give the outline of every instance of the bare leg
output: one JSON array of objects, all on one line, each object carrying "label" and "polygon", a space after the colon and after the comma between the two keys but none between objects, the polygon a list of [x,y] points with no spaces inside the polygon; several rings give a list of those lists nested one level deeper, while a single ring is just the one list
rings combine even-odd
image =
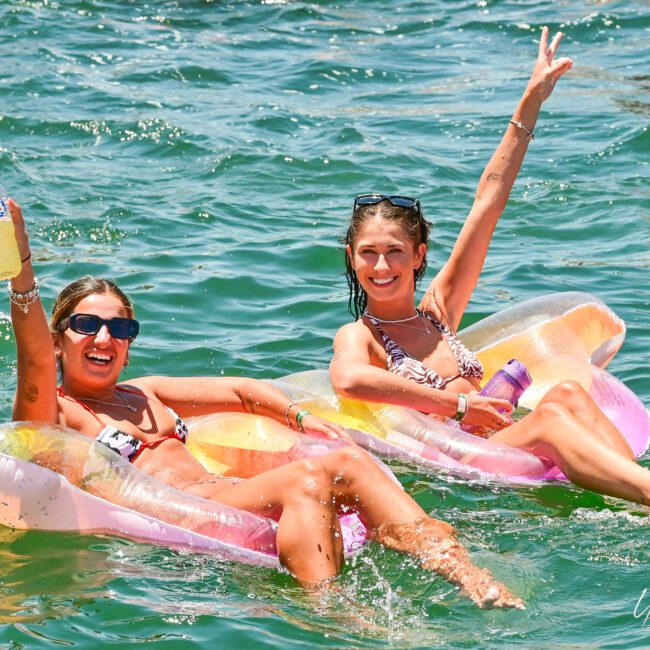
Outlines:
[{"label": "bare leg", "polygon": [[318,458],[295,462],[264,473],[237,484],[212,483],[200,485],[190,491],[225,504],[262,515],[271,516],[280,513],[277,540],[280,562],[305,586],[311,586],[333,577],[339,572],[343,562],[343,550],[339,524],[331,487],[331,482]]},{"label": "bare leg", "polygon": [[463,587],[469,596],[481,606],[521,606],[521,602],[487,572],[472,564],[467,552],[456,539],[453,527],[448,524],[428,518],[420,506],[385,474],[366,452],[351,445],[324,456],[298,461],[261,474],[240,484],[228,486],[213,486],[213,495],[203,494],[228,505],[263,514],[269,514],[281,508],[278,539],[281,561],[301,583],[310,585],[334,576],[339,570],[343,560],[336,509],[343,505],[353,507],[372,531],[377,542],[417,556],[424,567]]},{"label": "bare leg", "polygon": [[420,559],[423,567],[440,574],[450,582],[461,587],[471,599],[483,608],[498,607],[508,607],[523,608],[523,601],[514,595],[500,583],[496,581],[488,571],[477,567],[472,563],[467,551],[456,539],[453,527],[446,523],[426,518],[405,524],[383,523],[375,532],[375,539],[386,546],[415,555]]},{"label": "bare leg", "polygon": [[386,520],[410,521],[427,515],[398,485],[394,484],[365,452],[351,446],[323,456],[301,460],[266,472],[235,485],[211,484],[191,491],[235,507],[265,515],[280,513],[277,542],[281,561],[302,584],[310,584],[320,582],[336,575],[342,566],[343,556],[337,507],[349,506],[355,509],[369,528],[375,528]]},{"label": "bare leg", "polygon": [[598,492],[650,505],[650,471],[640,466],[626,454],[622,453],[600,437],[594,435],[593,430],[575,417],[571,411],[557,402],[547,401],[541,403],[534,411],[518,422],[494,434],[490,440],[530,451],[534,454],[552,460],[570,480],[579,485]]},{"label": "bare leg", "polygon": [[539,403],[556,402],[567,408],[578,420],[592,431],[592,435],[598,437],[601,441],[629,459],[634,460],[635,457],[627,441],[621,433],[597,405],[591,397],[578,382],[566,381],[558,384],[548,391]]}]

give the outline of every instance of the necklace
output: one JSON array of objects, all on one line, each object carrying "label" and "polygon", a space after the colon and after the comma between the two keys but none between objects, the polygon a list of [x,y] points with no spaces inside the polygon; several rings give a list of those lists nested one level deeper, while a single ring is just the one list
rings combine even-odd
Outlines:
[{"label": "necklace", "polygon": [[129,404],[125,396],[120,393],[117,389],[116,393],[120,398],[123,402],[123,404],[108,402],[92,398],[79,398],[85,401],[89,401],[105,405],[117,407],[126,408],[131,412],[136,412],[137,408],[133,405]]},{"label": "necklace", "polygon": [[415,320],[420,318],[421,314],[417,312],[414,316],[403,319],[392,320],[384,319],[379,318],[373,315],[365,308],[364,313],[369,319],[388,324],[394,324],[399,326],[417,330],[421,331],[426,331],[427,334],[431,334],[427,324],[426,319],[422,324],[424,325],[424,329],[421,327],[415,327],[411,325],[406,325],[405,323]]}]

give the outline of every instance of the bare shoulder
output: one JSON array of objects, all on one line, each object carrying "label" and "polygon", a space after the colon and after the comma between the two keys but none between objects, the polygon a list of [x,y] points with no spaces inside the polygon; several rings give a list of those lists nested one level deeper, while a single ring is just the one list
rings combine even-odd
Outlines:
[{"label": "bare shoulder", "polygon": [[385,354],[383,346],[377,332],[361,319],[345,325],[338,330],[334,340],[334,355],[332,363],[344,357],[347,361],[363,362],[369,362],[375,365],[381,365],[382,361],[381,357]]},{"label": "bare shoulder", "polygon": [[334,339],[334,348],[335,352],[340,348],[353,345],[358,346],[366,346],[370,345],[373,339],[372,331],[361,319],[356,321],[348,323],[340,328],[337,332]]},{"label": "bare shoulder", "polygon": [[[189,377],[181,377],[158,375],[140,377],[134,378],[120,384],[122,388],[136,392],[140,392],[147,398],[152,398],[169,406],[172,401],[190,399],[188,400],[199,399],[201,378]],[[217,381],[213,377],[208,381]],[[205,382],[208,378],[203,378]]]},{"label": "bare shoulder", "polygon": [[238,409],[242,402],[242,395],[250,393],[256,394],[260,393],[261,382],[244,377],[219,377],[201,376],[189,377],[167,376],[148,376],[134,379],[120,385],[128,389],[142,391],[145,397],[155,400],[174,410],[182,416],[200,414],[197,409],[202,409],[201,413],[217,410]]},{"label": "bare shoulder", "polygon": [[224,376],[217,377],[207,376],[173,376],[153,375],[130,379],[119,384],[123,388],[139,391],[146,395],[155,395],[159,392],[163,392],[176,389],[181,390],[186,389],[190,389],[208,382],[226,387],[232,384],[236,384],[245,381],[249,380],[245,378]]},{"label": "bare shoulder", "polygon": [[119,386],[127,389],[141,392],[145,395],[151,396],[156,394],[156,386],[164,384],[170,381],[174,381],[175,378],[163,376],[145,376],[143,377],[134,378],[120,383]]}]

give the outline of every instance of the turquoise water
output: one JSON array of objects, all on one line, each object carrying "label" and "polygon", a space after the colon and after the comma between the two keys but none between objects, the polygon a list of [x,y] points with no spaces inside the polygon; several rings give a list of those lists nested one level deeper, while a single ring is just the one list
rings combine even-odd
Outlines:
[{"label": "turquoise water", "polygon": [[[2,57],[0,80],[0,180],[23,206],[30,225],[35,262],[47,307],[63,284],[84,273],[113,276],[133,295],[144,330],[132,353],[131,373],[231,374],[270,377],[327,365],[334,331],[348,319],[339,244],[355,193],[378,190],[419,196],[434,224],[430,274],[444,261],[470,205],[477,178],[500,137],[532,67],[540,25],[567,31],[561,50],[576,62],[546,106],[466,318],[466,324],[518,301],[554,291],[585,289],[605,300],[628,323],[628,339],[610,369],[650,405],[648,286],[650,207],[648,184],[650,57],[648,4],[626,1],[479,1],[221,2],[35,1],[0,2]],[[371,545],[346,570],[337,590],[322,600],[308,598],[286,575],[113,538],[0,530],[0,646],[9,648],[90,647],[154,643],[169,648],[516,647],[627,648],[650,647],[650,625],[633,615],[648,578],[649,527],[646,510],[562,484],[515,487],[414,474],[408,467],[394,465],[401,481],[425,508],[456,524],[475,556],[528,601],[524,612],[482,612],[440,579],[433,579],[399,556]],[[0,421],[8,420],[15,379],[15,356],[10,328],[0,318]],[[648,594],[637,613],[650,605]]]}]

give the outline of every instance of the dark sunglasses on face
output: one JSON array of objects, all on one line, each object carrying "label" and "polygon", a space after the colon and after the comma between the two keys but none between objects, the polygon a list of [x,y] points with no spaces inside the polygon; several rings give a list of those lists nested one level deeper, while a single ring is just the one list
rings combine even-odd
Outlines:
[{"label": "dark sunglasses on face", "polygon": [[78,334],[89,336],[96,335],[105,324],[111,337],[118,339],[126,339],[133,341],[139,333],[139,322],[135,319],[119,317],[115,317],[108,319],[103,319],[96,315],[79,313],[74,313],[69,317],[61,321],[59,328],[62,332],[68,327]]},{"label": "dark sunglasses on face", "polygon": [[423,218],[420,201],[414,198],[404,196],[394,195],[368,194],[362,194],[355,197],[353,209],[353,215],[359,207],[378,204],[386,199],[392,206],[416,209],[418,214],[419,218]]}]

